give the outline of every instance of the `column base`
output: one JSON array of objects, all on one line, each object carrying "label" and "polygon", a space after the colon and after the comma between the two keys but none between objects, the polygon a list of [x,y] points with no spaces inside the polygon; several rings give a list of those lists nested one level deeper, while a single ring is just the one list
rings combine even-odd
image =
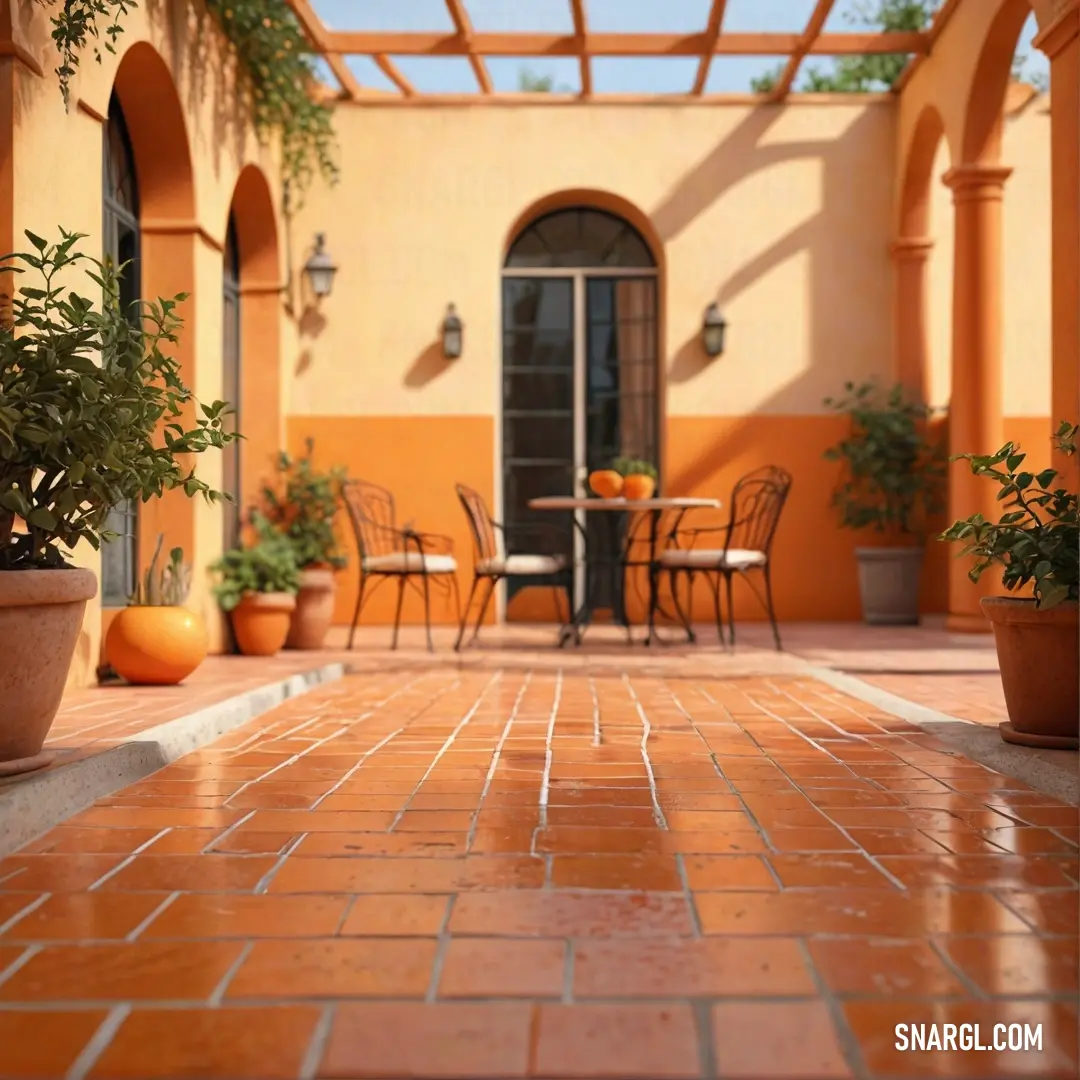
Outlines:
[{"label": "column base", "polygon": [[946,631],[950,633],[967,634],[992,634],[992,625],[982,614],[949,614],[946,619],[945,626]]}]

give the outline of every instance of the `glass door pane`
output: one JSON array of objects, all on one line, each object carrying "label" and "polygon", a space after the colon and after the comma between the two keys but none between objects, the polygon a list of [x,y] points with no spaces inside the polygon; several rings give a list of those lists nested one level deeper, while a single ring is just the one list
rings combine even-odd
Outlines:
[{"label": "glass door pane", "polygon": [[[557,537],[514,528],[532,522],[565,529],[568,541],[571,535],[571,516],[529,510],[528,501],[544,495],[574,495],[574,321],[573,278],[515,278],[503,278],[503,520],[510,527],[506,539],[507,553],[567,554]],[[545,583],[533,576],[526,579],[507,579],[507,601],[524,585]]]}]

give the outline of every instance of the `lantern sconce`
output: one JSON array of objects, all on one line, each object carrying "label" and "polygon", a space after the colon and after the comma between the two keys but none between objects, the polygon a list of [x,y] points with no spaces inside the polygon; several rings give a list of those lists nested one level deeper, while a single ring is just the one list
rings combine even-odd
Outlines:
[{"label": "lantern sconce", "polygon": [[316,298],[321,299],[329,296],[332,290],[334,279],[338,269],[325,246],[325,234],[317,233],[315,239],[315,246],[314,251],[304,266],[304,272],[309,282],[312,292]]},{"label": "lantern sconce", "polygon": [[728,323],[715,301],[709,305],[704,314],[702,326],[702,341],[706,354],[710,357],[717,357],[723,354],[725,347],[726,332]]},{"label": "lantern sconce", "polygon": [[445,359],[452,360],[459,359],[463,351],[463,324],[456,311],[455,304],[449,303],[442,325],[442,346]]}]

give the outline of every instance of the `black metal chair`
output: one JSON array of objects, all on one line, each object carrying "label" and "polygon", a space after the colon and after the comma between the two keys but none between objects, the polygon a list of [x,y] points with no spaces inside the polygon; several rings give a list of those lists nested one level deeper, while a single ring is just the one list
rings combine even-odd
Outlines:
[{"label": "black metal chair", "polygon": [[[735,644],[735,630],[732,581],[737,573],[746,580],[768,614],[777,651],[782,648],[773,599],[771,577],[771,547],[792,483],[791,474],[778,466],[766,466],[746,474],[736,483],[731,496],[730,520],[721,526],[680,529],[678,520],[669,535],[667,545],[658,557],[658,569],[670,572],[672,597],[691,641],[695,639],[691,622],[678,601],[678,574],[686,574],[688,591],[688,606],[691,611],[694,574],[703,573],[712,583],[718,634],[723,644],[724,638],[720,593],[721,579],[725,585],[730,643]],[[723,533],[723,547],[707,549],[695,546],[699,537],[711,533]],[[758,589],[750,574],[760,570],[764,580],[764,596]],[[688,541],[687,547],[679,542],[684,539]]]},{"label": "black metal chair", "polygon": [[[351,649],[364,602],[384,580],[398,580],[398,593],[391,649],[396,649],[405,588],[410,583],[423,597],[428,650],[434,651],[431,630],[430,607],[430,585],[435,584],[453,592],[456,614],[460,617],[460,596],[457,580],[457,566],[451,539],[437,534],[417,532],[409,525],[397,526],[394,498],[388,490],[361,480],[348,480],[343,485],[343,495],[358,548],[360,577],[358,596],[350,629],[347,648]],[[371,589],[367,588],[369,579],[375,579]]]},{"label": "black metal chair", "polygon": [[486,582],[488,587],[482,601],[469,644],[476,641],[486,612],[499,581],[505,577],[551,578],[558,611],[560,590],[565,592],[568,609],[567,624],[573,617],[573,567],[571,558],[559,553],[529,553],[509,552],[513,537],[527,533],[556,537],[559,543],[570,546],[571,540],[556,526],[540,523],[501,524],[493,520],[483,497],[473,489],[459,483],[456,490],[467,517],[474,544],[473,579],[462,615],[455,651],[461,648],[474,598],[481,583]]}]

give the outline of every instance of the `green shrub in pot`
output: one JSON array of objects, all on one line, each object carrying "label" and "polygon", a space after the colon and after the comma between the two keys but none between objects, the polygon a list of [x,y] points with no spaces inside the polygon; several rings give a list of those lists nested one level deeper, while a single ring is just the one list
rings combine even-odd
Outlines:
[{"label": "green shrub in pot", "polygon": [[[956,521],[939,538],[962,545],[959,556],[974,559],[968,575],[976,584],[991,567],[1001,567],[1003,588],[1014,596],[981,598],[981,608],[993,627],[1009,720],[1000,727],[1006,741],[1043,748],[1077,749],[1080,720],[1080,525],[1077,491],[1065,485],[1059,472],[1051,467],[1037,472],[1026,467],[1026,456],[1015,442],[1008,442],[993,455],[960,454],[959,459],[968,461],[973,474],[999,486],[998,498],[1005,511],[996,523],[979,514]],[[1054,435],[1055,448],[1068,458],[1076,454],[1078,426],[1063,421]]]},{"label": "green shrub in pot", "polygon": [[930,424],[934,411],[898,384],[886,391],[873,381],[858,385],[846,382],[844,397],[825,399],[825,406],[847,418],[848,434],[824,453],[825,459],[841,464],[843,474],[831,497],[842,528],[875,534],[880,544],[856,547],[860,593],[865,621],[871,624],[899,625],[919,622],[919,589],[928,521],[944,508],[947,461],[944,440],[932,436]]},{"label": "green shrub in pot", "polygon": [[83,542],[95,549],[112,536],[106,524],[111,509],[126,499],[145,502],[175,488],[216,501],[225,497],[200,480],[187,464],[189,456],[225,446],[234,436],[223,429],[226,402],[199,405],[200,415],[190,418],[195,397],[182,380],[179,362],[169,354],[183,323],[176,309],[185,296],[139,304],[135,310],[123,311],[119,296],[119,269],[79,252],[80,235],[62,230],[55,244],[26,232],[31,250],[5,257],[18,286],[10,320],[0,327],[0,699],[0,772],[39,765],[41,747],[57,710],[78,637],[86,602],[97,593],[96,575],[68,564],[67,553]]}]

